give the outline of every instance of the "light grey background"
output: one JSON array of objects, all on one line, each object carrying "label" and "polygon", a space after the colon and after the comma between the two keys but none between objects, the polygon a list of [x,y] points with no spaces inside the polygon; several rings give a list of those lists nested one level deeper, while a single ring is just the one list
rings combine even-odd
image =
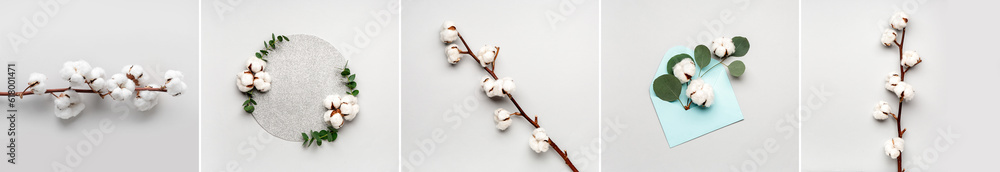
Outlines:
[{"label": "light grey background", "polygon": [[[626,1],[604,1],[602,5],[602,141],[602,169],[609,171],[797,171],[798,143],[795,113],[797,107],[798,63],[797,44],[797,1],[762,0],[758,1],[686,1],[682,2]],[[740,78],[730,78],[744,116],[744,120],[690,141],[673,148],[669,148],[649,96],[648,89],[660,61],[667,50],[675,46],[693,47],[699,44],[710,44],[713,39],[721,37],[746,36],[752,45],[747,56],[731,58],[745,61],[747,69]]]},{"label": "light grey background", "polygon": [[882,100],[890,102],[894,112],[897,108],[896,96],[884,88],[885,78],[889,73],[900,72],[897,47],[883,47],[879,41],[882,31],[888,27],[888,19],[896,10],[904,10],[910,14],[904,50],[916,50],[924,61],[907,73],[905,81],[913,85],[917,95],[913,101],[904,103],[902,127],[907,128],[905,135],[904,167],[908,172],[929,171],[974,171],[991,168],[994,162],[987,157],[997,152],[994,124],[1000,118],[991,114],[996,102],[997,93],[981,90],[996,84],[995,75],[999,73],[995,65],[1000,61],[982,50],[995,50],[997,35],[989,32],[987,28],[995,28],[996,23],[990,22],[995,15],[990,13],[997,4],[984,1],[965,2],[932,0],[858,1],[805,1],[802,6],[802,60],[803,91],[808,95],[807,87],[825,87],[831,94],[823,99],[810,99],[803,95],[802,107],[813,111],[804,111],[802,122],[802,171],[891,171],[896,169],[896,162],[885,155],[882,146],[885,141],[895,136],[896,124],[893,120],[877,121],[871,115],[875,102]]},{"label": "light grey background", "polygon": [[[266,1],[243,1],[237,5],[225,0],[207,0],[202,2],[202,66],[206,83],[202,88],[209,90],[202,96],[205,107],[202,112],[202,171],[398,171],[399,98],[398,27],[398,1],[302,1],[288,2]],[[240,105],[247,98],[236,89],[235,80],[246,60],[262,47],[261,42],[270,38],[271,33],[290,35],[295,34],[309,34],[318,36],[333,44],[344,55],[351,60],[350,67],[358,76],[361,110],[357,118],[346,125],[349,129],[339,133],[338,140],[319,147],[315,146],[304,148],[301,143],[282,140],[266,133]],[[297,89],[293,88],[271,88],[276,89]]]},{"label": "light grey background", "polygon": [[[551,1],[477,2],[453,1],[403,1],[402,54],[402,124],[401,147],[402,171],[570,171],[556,152],[536,153],[530,149],[527,142],[534,128],[518,116],[506,131],[496,129],[492,112],[498,108],[517,111],[507,98],[487,98],[477,81],[487,74],[471,57],[465,57],[456,65],[449,64],[444,51],[446,46],[438,38],[444,20],[453,20],[474,51],[486,44],[501,46],[496,68],[498,77],[512,77],[519,87],[513,94],[527,114],[538,116],[539,123],[562,149],[568,151],[572,162],[582,171],[598,171],[598,163],[598,2],[593,0],[567,1]],[[550,21],[547,15],[557,19]]]},{"label": "light grey background", "polygon": [[[189,86],[185,93],[176,97],[161,94],[158,105],[149,111],[139,112],[129,102],[121,103],[92,94],[83,94],[85,109],[76,117],[66,120],[55,117],[52,96],[27,96],[17,102],[17,165],[8,164],[6,154],[0,169],[7,171],[56,171],[60,170],[91,171],[196,171],[198,164],[198,100],[199,90],[198,51],[198,1],[129,1],[125,0],[67,1],[63,4],[44,7],[38,4],[57,1],[0,1],[0,56],[3,62],[17,62],[18,91],[24,90],[29,73],[36,72],[48,75],[47,88],[69,87],[69,82],[59,80],[59,72],[65,61],[86,60],[91,66],[104,68],[109,76],[120,72],[121,68],[130,64],[142,65],[153,82],[162,83],[165,70],[178,70],[185,74],[184,80]],[[25,37],[28,43],[20,45],[16,51],[9,40],[22,33],[22,28],[32,26],[39,30],[31,36]],[[89,141],[86,133],[99,131],[101,121],[106,121],[115,128],[103,135],[103,140],[97,141],[98,136],[92,136],[95,141]],[[72,154],[82,154],[78,166],[69,165],[66,158]],[[33,20],[38,18],[39,24],[26,24],[22,19]],[[69,169],[52,167],[54,163],[67,165]],[[9,138],[5,134],[2,138],[6,147]],[[44,9],[50,7],[55,10],[47,14]],[[4,119],[5,130],[9,122]]]}]

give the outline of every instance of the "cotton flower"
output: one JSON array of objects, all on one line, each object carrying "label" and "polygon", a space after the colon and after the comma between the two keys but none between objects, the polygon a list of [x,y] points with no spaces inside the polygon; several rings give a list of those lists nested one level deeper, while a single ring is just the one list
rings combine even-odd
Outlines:
[{"label": "cotton flower", "polygon": [[735,50],[735,46],[731,39],[727,39],[726,37],[722,37],[715,39],[712,43],[712,50],[716,56],[721,57],[725,57],[731,55]]},{"label": "cotton flower", "polygon": [[62,119],[68,119],[73,117],[79,114],[86,106],[82,103],[78,93],[72,90],[67,90],[57,96],[54,103],[56,108],[55,111],[56,116]]},{"label": "cotton flower", "polygon": [[341,104],[339,108],[339,109],[342,115],[343,114],[345,119],[349,121],[353,120],[356,116],[359,110],[359,107],[357,103],[357,98],[352,95],[347,95],[342,97],[341,100]]},{"label": "cotton flower", "polygon": [[37,73],[31,73],[29,77],[28,86],[28,88],[34,93],[32,94],[41,95],[45,94],[46,88],[45,90],[45,85],[44,81],[48,78],[43,74]]},{"label": "cotton flower", "polygon": [[481,86],[488,97],[493,97],[500,96],[504,95],[502,93],[503,80],[495,80],[491,77],[487,75],[488,76],[484,76],[481,80]]},{"label": "cotton flower", "polygon": [[254,84],[254,75],[251,71],[247,70],[245,70],[237,75],[237,83],[236,81],[237,86],[241,92],[247,92],[253,89],[254,87],[253,82]]},{"label": "cotton flower", "polygon": [[501,130],[505,130],[511,125],[512,121],[510,117],[511,117],[511,112],[508,111],[502,108],[498,108],[494,113],[494,120],[496,123],[496,127]]},{"label": "cotton flower", "polygon": [[265,92],[269,91],[271,87],[271,76],[266,72],[259,72],[254,75],[253,85],[258,91]]},{"label": "cotton flower", "polygon": [[457,44],[451,44],[446,48],[446,52],[448,60],[451,64],[455,64],[461,60],[461,53]]},{"label": "cotton flower", "polygon": [[[134,100],[133,102],[139,111],[146,111],[158,104],[158,100],[157,99],[158,95],[156,92],[150,91],[139,91],[137,96]],[[156,85],[150,85],[146,87],[149,88],[156,88],[160,86]]]},{"label": "cotton flower", "polygon": [[898,138],[893,138],[889,140],[884,143],[884,148],[886,155],[892,158],[893,159],[897,159],[900,155],[903,150],[904,152],[904,140],[900,138],[896,137]]},{"label": "cotton flower", "polygon": [[914,98],[915,94],[913,90],[911,85],[904,82],[900,82],[894,87],[893,92],[902,100],[910,101]]},{"label": "cotton flower", "polygon": [[262,72],[266,66],[266,62],[259,58],[254,57],[250,57],[247,61],[246,64],[246,68],[252,72],[255,73]]},{"label": "cotton flower", "polygon": [[68,61],[64,63],[63,67],[60,71],[61,79],[69,81],[71,84],[71,86],[85,86],[85,79],[86,81],[85,75],[91,72],[91,66],[86,61],[81,60],[77,61]]},{"label": "cotton flower", "polygon": [[501,79],[503,82],[501,86],[502,90],[507,93],[512,93],[516,90],[516,86],[513,81],[512,78],[508,77],[505,77]]},{"label": "cotton flower", "polygon": [[895,29],[900,30],[904,29],[907,25],[908,20],[908,16],[906,13],[902,12],[896,12],[892,17],[890,20],[890,26]]},{"label": "cotton flower", "polygon": [[891,113],[891,108],[887,102],[883,101],[879,101],[879,102],[875,104],[874,110],[873,113],[873,117],[878,120],[883,120],[888,118]]},{"label": "cotton flower", "polygon": [[169,70],[165,73],[165,77],[166,81],[165,86],[167,93],[173,96],[177,96],[181,94],[186,90],[187,86],[182,80],[183,80],[183,75],[181,72],[173,70]]},{"label": "cotton flower", "polygon": [[887,75],[886,81],[885,88],[890,91],[893,91],[897,85],[897,84],[901,82],[901,78],[899,74],[893,73],[891,73],[888,77]]},{"label": "cotton flower", "polygon": [[335,95],[329,95],[324,99],[323,103],[324,107],[328,109],[329,110],[333,110],[339,108],[341,104],[341,99],[339,95],[333,94]]},{"label": "cotton flower", "polygon": [[537,128],[533,131],[532,136],[533,137],[529,139],[529,147],[537,153],[546,152],[549,148],[548,139],[549,139],[543,128]]},{"label": "cotton flower", "polygon": [[122,72],[126,74],[126,76],[130,76],[139,82],[134,84],[142,84],[147,83],[148,78],[150,78],[144,75],[144,71],[142,67],[138,65],[130,65],[123,67]]},{"label": "cotton flower", "polygon": [[706,107],[710,107],[713,102],[714,96],[713,88],[709,84],[705,83],[702,79],[699,78],[691,81],[688,86],[686,92],[687,96],[691,99],[693,103]]},{"label": "cotton flower", "polygon": [[501,80],[495,80],[494,83],[494,87],[491,89],[489,94],[493,95],[491,96],[496,96],[501,97],[505,95],[503,89],[504,84],[505,86],[505,80]]},{"label": "cotton flower", "polygon": [[114,74],[111,78],[107,85],[108,89],[111,93],[112,99],[116,100],[123,101],[127,98],[130,98],[135,90],[136,84],[125,76],[124,74]]},{"label": "cotton flower", "polygon": [[457,39],[458,39],[458,33],[456,28],[454,22],[450,21],[445,21],[442,26],[442,30],[440,33],[440,40],[445,43],[451,43]]},{"label": "cotton flower", "polygon": [[97,67],[92,69],[90,73],[86,75],[87,81],[86,81],[91,89],[98,93],[103,94],[107,93],[109,89],[106,89],[106,82],[104,78],[105,76],[105,71],[103,68]]},{"label": "cotton flower", "polygon": [[326,119],[325,121],[327,121],[332,127],[336,129],[340,129],[343,125],[344,123],[344,119],[342,115],[332,110],[328,110],[323,114]]},{"label": "cotton flower", "polygon": [[901,66],[905,66],[906,67],[911,68],[916,65],[922,61],[919,55],[914,51],[907,51],[903,53],[903,54],[901,62],[900,61]]},{"label": "cotton flower", "polygon": [[881,41],[884,46],[890,46],[895,42],[897,35],[896,31],[892,29],[886,29],[883,34],[881,38]]},{"label": "cotton flower", "polygon": [[481,47],[477,54],[477,55],[480,59],[480,63],[482,67],[486,67],[487,65],[492,64],[497,56],[497,53],[499,49],[500,48],[496,46],[484,45],[485,46]]},{"label": "cotton flower", "polygon": [[690,58],[685,58],[673,66],[673,74],[677,79],[681,81],[681,83],[685,83],[689,81],[694,75],[697,68],[694,63]]}]

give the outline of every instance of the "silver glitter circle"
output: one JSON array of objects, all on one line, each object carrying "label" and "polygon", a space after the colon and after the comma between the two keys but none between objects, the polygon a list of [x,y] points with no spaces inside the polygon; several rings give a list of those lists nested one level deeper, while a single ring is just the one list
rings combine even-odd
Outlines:
[{"label": "silver glitter circle", "polygon": [[323,107],[322,102],[327,95],[336,94],[344,94],[349,89],[344,85],[343,77],[339,74],[347,61],[332,44],[316,36],[299,34],[286,36],[291,40],[276,44],[277,48],[266,57],[268,61],[265,70],[272,76],[271,91],[262,93],[255,93],[254,98],[258,103],[252,115],[261,127],[273,136],[290,141],[303,141],[300,133],[312,131],[326,129],[328,125],[321,116],[327,109]]}]

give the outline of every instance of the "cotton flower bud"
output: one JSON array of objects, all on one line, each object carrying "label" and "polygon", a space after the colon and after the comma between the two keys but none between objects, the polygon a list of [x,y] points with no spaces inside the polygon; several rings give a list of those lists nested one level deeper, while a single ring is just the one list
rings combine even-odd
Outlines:
[{"label": "cotton flower bud", "polygon": [[494,80],[492,77],[488,76],[484,76],[481,80],[481,86],[488,97],[492,97],[499,96],[503,93],[497,89],[502,89],[502,84],[501,86],[497,86],[497,85],[499,81],[501,85],[503,81]]},{"label": "cotton flower bud", "polygon": [[719,57],[725,57],[730,55],[735,52],[735,46],[731,39],[729,39],[725,37],[721,37],[716,39],[712,42],[712,50],[715,55]]},{"label": "cotton flower bud", "polygon": [[899,82],[895,88],[894,87],[893,91],[901,100],[911,101],[914,98],[915,94],[913,90],[911,85],[904,82]]},{"label": "cotton flower bud", "polygon": [[879,102],[875,104],[874,110],[873,113],[873,117],[878,120],[883,120],[888,118],[891,113],[891,108],[887,102],[883,101],[879,101]]},{"label": "cotton flower bud", "polygon": [[126,76],[130,76],[134,78],[139,82],[134,84],[145,84],[149,77],[144,76],[144,71],[142,67],[139,65],[129,65],[124,67],[123,66],[122,73],[126,73]]},{"label": "cotton flower bud", "polygon": [[329,95],[325,98],[323,102],[323,106],[329,110],[331,110],[339,108],[341,104],[341,99],[339,95],[333,94],[335,95]]},{"label": "cotton flower bud", "polygon": [[694,63],[690,58],[684,58],[673,67],[673,74],[677,79],[681,81],[681,83],[685,83],[689,81],[694,75],[697,68]]},{"label": "cotton flower bud", "polygon": [[908,21],[908,16],[906,13],[902,12],[896,12],[892,17],[890,20],[890,26],[895,29],[900,30],[904,29],[907,25]]},{"label": "cotton flower bud", "polygon": [[461,60],[461,53],[457,44],[451,44],[446,48],[446,52],[448,60],[451,64],[455,64]]},{"label": "cotton flower bud", "polygon": [[37,95],[41,95],[45,94],[46,88],[45,90],[45,85],[44,81],[48,78],[43,74],[37,73],[31,73],[29,77],[28,86],[33,93]]},{"label": "cotton flower bud", "polygon": [[181,72],[172,70],[168,70],[165,74],[166,83],[165,86],[167,93],[173,96],[177,96],[181,94],[186,90],[187,86],[182,80],[183,79],[183,75]]},{"label": "cotton flower bud", "polygon": [[[325,117],[329,119],[327,120],[332,127],[336,129],[340,129],[343,125],[344,124],[344,120],[343,116],[339,113],[336,113],[332,110],[328,110],[325,114],[324,112]],[[332,113],[332,117],[331,115]]]},{"label": "cotton flower bud", "polygon": [[706,107],[710,107],[713,102],[714,96],[713,88],[709,84],[705,83],[702,79],[699,78],[691,81],[688,86],[686,91],[687,97],[691,98],[692,102],[698,105]]},{"label": "cotton flower bud", "polygon": [[503,87],[505,84],[505,80],[495,80],[494,83],[494,87],[491,89],[489,94],[493,96],[503,96],[504,94]]},{"label": "cotton flower bud", "polygon": [[516,90],[516,86],[513,81],[512,78],[508,77],[505,77],[501,79],[503,81],[502,90],[507,93],[512,93]]},{"label": "cotton flower bud", "polygon": [[529,147],[537,153],[546,152],[549,148],[548,139],[549,139],[543,128],[537,128],[533,131],[532,136],[533,137],[529,139]]},{"label": "cotton flower bud", "polygon": [[899,74],[893,73],[891,73],[888,77],[887,75],[886,81],[885,88],[890,91],[894,91],[895,87],[897,86],[897,84],[901,82],[901,78]]},{"label": "cotton flower bud", "polygon": [[247,92],[253,89],[254,87],[254,75],[251,71],[247,70],[245,70],[237,75],[237,80],[236,84],[240,91],[243,92]]},{"label": "cotton flower bud", "polygon": [[56,116],[62,119],[68,119],[73,117],[79,114],[86,106],[82,103],[78,93],[72,90],[67,90],[56,97],[55,102],[55,106],[56,108],[54,112]]},{"label": "cotton flower bud", "polygon": [[480,58],[480,63],[482,67],[486,67],[487,65],[492,64],[497,56],[497,52],[500,48],[496,46],[484,45],[485,46],[481,47],[477,54],[478,58]]},{"label": "cotton flower bud", "polygon": [[907,51],[903,53],[903,54],[901,62],[900,61],[901,66],[905,66],[906,67],[911,68],[916,65],[922,61],[918,54],[914,51]]},{"label": "cotton flower bud", "polygon": [[900,155],[901,153],[904,149],[904,140],[900,138],[897,137],[889,140],[884,143],[884,148],[886,155],[892,158],[893,159],[897,159]]},{"label": "cotton flower bud", "polygon": [[247,61],[245,67],[249,70],[254,73],[262,72],[266,66],[266,62],[259,58],[254,57],[250,57]]},{"label": "cotton flower bud", "polygon": [[[157,96],[158,98],[158,93],[151,91],[139,91],[137,96],[133,102],[136,107],[139,111],[146,111],[157,105],[158,103]],[[151,85],[146,88],[155,88],[160,87],[157,85]]]},{"label": "cotton flower bud", "polygon": [[881,38],[881,41],[884,46],[890,46],[895,42],[897,35],[896,31],[892,29],[886,29],[883,34]]},{"label": "cotton flower bud", "polygon": [[494,113],[494,120],[496,123],[496,127],[501,130],[505,130],[511,125],[512,121],[510,117],[511,117],[511,112],[508,111],[502,108],[498,108]]},{"label": "cotton flower bud", "polygon": [[265,92],[269,91],[271,87],[271,76],[266,72],[259,72],[254,75],[253,85],[258,91]]},{"label": "cotton flower bud", "polygon": [[116,100],[123,101],[132,96],[136,86],[134,82],[129,79],[123,74],[116,74],[111,77],[111,81],[107,85],[108,89],[111,93],[112,99]]},{"label": "cotton flower bud", "polygon": [[458,39],[458,32],[453,21],[445,21],[442,26],[442,30],[440,33],[440,40],[445,43],[451,43],[457,39]]},{"label": "cotton flower bud", "polygon": [[86,77],[84,76],[91,72],[91,66],[86,61],[81,60],[77,61],[69,61],[65,62],[62,69],[60,70],[61,78],[70,82],[72,86],[85,86]]}]

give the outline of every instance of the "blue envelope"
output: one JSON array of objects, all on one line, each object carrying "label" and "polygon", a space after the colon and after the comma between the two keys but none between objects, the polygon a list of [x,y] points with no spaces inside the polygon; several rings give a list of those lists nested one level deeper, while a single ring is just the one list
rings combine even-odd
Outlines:
[{"label": "blue envelope", "polygon": [[[656,112],[668,144],[671,148],[724,127],[743,120],[743,116],[730,82],[726,67],[723,65],[717,66],[702,77],[707,84],[711,85],[714,91],[714,101],[709,108],[693,105],[689,110],[685,110],[681,104],[682,100],[686,105],[688,97],[683,94],[687,88],[685,84],[682,89],[682,94],[678,100],[673,102],[667,102],[657,97],[653,89],[652,82],[657,77],[667,73],[667,63],[674,55],[685,53],[693,56],[693,50],[683,46],[677,46],[668,50],[662,59],[656,73],[650,81],[650,88],[649,92],[652,103]],[[700,69],[697,75],[720,62],[716,58],[712,58],[710,64],[704,69]]]}]

